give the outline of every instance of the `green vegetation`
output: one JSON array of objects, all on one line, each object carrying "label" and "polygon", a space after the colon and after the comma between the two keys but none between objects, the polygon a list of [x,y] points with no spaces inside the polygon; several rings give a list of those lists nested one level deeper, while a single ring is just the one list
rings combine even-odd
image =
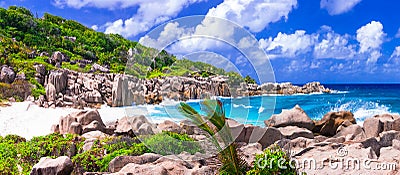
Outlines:
[{"label": "green vegetation", "polygon": [[[187,135],[183,135],[170,132],[165,132],[148,136],[141,136],[144,138],[116,137],[112,137],[104,139],[100,141],[95,141],[91,149],[84,152],[83,149],[84,139],[76,135],[72,135],[68,134],[64,136],[59,134],[54,133],[46,136],[35,137],[28,142],[23,138],[16,135],[8,135],[5,137],[0,137],[0,174],[29,174],[33,166],[38,163],[41,157],[48,157],[55,158],[61,156],[67,156],[71,158],[74,164],[74,171],[79,174],[88,171],[96,172],[100,171],[103,172],[108,171],[109,162],[117,156],[126,155],[140,155],[146,153],[152,152],[164,155],[173,154],[178,154],[184,151],[188,152],[192,154],[202,151],[199,145]],[[22,167],[22,172],[19,172],[18,167]]]},{"label": "green vegetation", "polygon": [[[211,136],[211,140],[216,147],[218,152],[218,159],[221,161],[222,165],[219,171],[220,174],[235,174],[240,175],[245,173],[247,169],[247,165],[245,161],[238,155],[237,150],[237,146],[232,142],[234,141],[230,132],[229,127],[225,127],[226,121],[225,113],[224,112],[222,102],[218,100],[204,100],[201,104],[202,110],[207,114],[203,118],[199,113],[186,103],[181,102],[178,108],[181,112],[195,124],[200,128],[206,132]],[[224,147],[217,140],[222,140],[226,148],[222,148]],[[209,120],[213,125],[208,124],[205,119]],[[215,134],[218,133],[218,136]]]},{"label": "green vegetation", "polygon": [[256,81],[248,75],[244,78],[244,81],[248,84],[256,84]]},{"label": "green vegetation", "polygon": [[296,175],[297,173],[296,168],[294,163],[290,161],[290,156],[281,148],[278,145],[274,144],[264,150],[264,153],[257,155],[256,154],[256,158],[254,162],[254,166],[251,170],[247,172],[247,175],[262,175],[266,174],[277,175],[281,174],[290,175]]},{"label": "green vegetation", "polygon": [[[65,137],[59,134],[52,134],[40,137],[36,137],[29,141],[27,141],[23,138],[15,135],[9,135],[5,137],[0,137],[0,174],[29,174],[33,165],[39,161],[41,157],[51,157],[53,158],[61,156],[70,156],[75,153],[72,151],[78,152],[82,151],[82,142],[79,141],[76,136],[72,135],[66,135]],[[18,166],[22,167],[22,172],[18,172]]]},{"label": "green vegetation", "polygon": [[165,155],[178,154],[184,151],[189,152],[187,153],[193,154],[197,152],[203,152],[203,150],[201,150],[200,145],[187,135],[185,134],[179,134],[171,132],[162,132],[162,133],[154,135],[144,139],[143,142],[146,146],[154,152],[158,154]]},{"label": "green vegetation", "polygon": [[[203,72],[200,76],[207,77],[211,74],[224,75],[229,76],[231,85],[244,80],[237,72],[227,72],[221,69],[205,63],[199,62],[194,62],[186,59],[178,60],[172,55],[163,50],[161,51],[143,46],[136,42],[128,40],[117,34],[106,34],[92,30],[75,21],[66,19],[46,13],[42,18],[35,18],[28,9],[21,7],[11,6],[7,9],[0,8],[0,65],[11,65],[17,73],[24,73],[29,83],[33,85],[32,90],[32,94],[36,97],[44,93],[44,87],[38,83],[34,78],[35,71],[34,64],[41,64],[45,65],[47,70],[57,69],[55,66],[49,63],[48,59],[54,52],[59,51],[63,53],[69,61],[64,61],[60,67],[81,72],[87,72],[91,69],[91,65],[95,63],[109,66],[112,73],[127,73],[142,78],[152,78],[166,76],[181,76],[190,74],[194,72]],[[92,63],[81,66],[78,62],[82,60]]]}]

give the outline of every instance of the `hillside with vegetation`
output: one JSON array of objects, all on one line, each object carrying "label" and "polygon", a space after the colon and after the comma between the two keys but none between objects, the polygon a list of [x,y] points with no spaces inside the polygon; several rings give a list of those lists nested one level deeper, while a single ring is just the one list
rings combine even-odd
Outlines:
[{"label": "hillside with vegetation", "polygon": [[[182,76],[195,73],[205,77],[211,74],[227,75],[234,81],[240,81],[244,79],[237,73],[224,71],[209,64],[187,60],[179,60],[175,56],[164,51],[160,51],[140,45],[138,42],[128,40],[117,34],[105,34],[89,28],[75,21],[66,19],[46,13],[41,17],[35,17],[30,10],[22,7],[11,6],[8,9],[0,8],[0,65],[8,65],[14,70],[16,74],[23,74],[26,81],[33,85],[32,94],[36,97],[44,93],[43,83],[39,83],[34,77],[36,71],[33,65],[40,64],[45,66],[47,71],[57,69],[64,68],[81,72],[97,72],[93,65],[100,66],[111,73],[127,73],[142,78],[151,78],[165,76]],[[54,64],[51,59],[56,52],[62,54],[63,60],[61,64]],[[0,88],[3,98],[8,95],[4,95],[12,86],[1,82]],[[26,82],[16,82],[22,84]]]}]

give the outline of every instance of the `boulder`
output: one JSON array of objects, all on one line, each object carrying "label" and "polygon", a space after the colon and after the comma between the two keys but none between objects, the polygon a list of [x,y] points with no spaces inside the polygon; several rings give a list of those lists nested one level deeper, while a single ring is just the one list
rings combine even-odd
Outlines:
[{"label": "boulder", "polygon": [[144,104],[144,97],[145,93],[143,90],[143,84],[138,82],[140,82],[140,80],[135,77],[132,77],[124,75],[116,75],[112,84],[112,96],[111,105],[115,107],[122,106],[129,106],[135,104],[135,105]]},{"label": "boulder", "polygon": [[[61,134],[72,133],[78,134],[82,134],[91,131],[97,130],[105,133],[106,127],[101,118],[100,115],[97,110],[90,110],[88,111],[84,111],[74,112],[65,116],[60,118],[59,125],[59,130]],[[75,133],[79,131],[82,131],[79,133]]]},{"label": "boulder", "polygon": [[131,163],[130,163],[126,165],[119,171],[114,173],[108,174],[110,175],[114,175],[129,174],[133,174],[150,175],[156,175],[154,174],[161,175],[169,175],[168,170],[164,167],[160,166],[143,164],[143,165]]},{"label": "boulder", "polygon": [[384,131],[395,130],[400,131],[400,118],[398,115],[392,114],[384,114],[380,115],[377,115],[373,117],[369,118],[366,119],[363,124],[364,129],[367,136],[368,137],[377,137],[379,134],[380,133]]},{"label": "boulder", "polygon": [[51,175],[49,174],[56,175],[70,175],[73,170],[73,164],[69,157],[65,156],[63,156],[55,159],[53,159],[46,157],[42,157],[39,162],[35,165],[33,167],[30,174],[33,175]]},{"label": "boulder", "polygon": [[36,78],[37,82],[43,85],[45,82],[46,71],[46,67],[42,64],[35,64],[34,67],[36,71],[35,76],[35,80]]},{"label": "boulder", "polygon": [[363,123],[363,127],[365,131],[366,137],[377,137],[383,130],[383,123],[377,118],[371,117],[373,118],[367,118]]},{"label": "boulder", "polygon": [[284,137],[279,130],[273,127],[262,128],[257,126],[258,127],[254,127],[249,138],[249,143],[255,143],[257,142],[261,144],[263,149],[264,149],[270,145],[283,138],[285,138]]},{"label": "boulder", "polygon": [[142,116],[124,117],[120,119],[119,118],[116,128],[115,133],[121,135],[131,135],[129,136],[138,135],[146,135],[158,133],[159,131],[154,124],[150,123],[145,116],[141,115]]},{"label": "boulder", "polygon": [[61,62],[67,58],[65,58],[66,56],[64,54],[58,51],[57,51],[53,53],[49,59],[49,63],[55,65],[59,64],[60,65],[63,63]]},{"label": "boulder", "polygon": [[70,125],[68,132],[68,133],[73,134],[78,134],[78,135],[82,134],[82,125],[80,123],[76,122],[72,122]]},{"label": "boulder", "polygon": [[94,91],[89,91],[85,92],[84,97],[85,101],[89,103],[103,103],[103,101],[101,93],[97,90],[92,90]]},{"label": "boulder", "polygon": [[100,65],[96,63],[95,62],[92,66],[91,71],[94,72],[99,71],[104,73],[108,73],[111,71],[109,69]]},{"label": "boulder", "polygon": [[120,171],[124,166],[130,163],[139,164],[139,165],[153,162],[160,158],[162,156],[157,154],[151,153],[145,153],[145,154],[137,156],[119,156],[110,161],[109,166],[109,171],[113,173],[116,172]]},{"label": "boulder", "polygon": [[296,126],[287,126],[285,127],[281,127],[277,129],[282,133],[282,134],[284,137],[291,140],[296,138],[298,137],[311,138],[311,139],[315,137],[311,131],[304,128],[300,128]]},{"label": "boulder", "polygon": [[312,130],[314,127],[314,123],[304,111],[300,106],[296,105],[295,107],[289,110],[282,110],[282,112],[281,113],[276,115],[272,115],[270,119],[264,121],[265,125],[268,127],[272,126],[273,127],[297,126],[303,128],[307,128],[305,129]]},{"label": "boulder", "polygon": [[89,132],[88,132],[84,134],[82,134],[82,138],[83,137],[86,139],[94,139],[101,140],[106,138],[110,136],[100,131],[91,131]]},{"label": "boulder", "polygon": [[64,93],[67,87],[68,74],[68,70],[64,70],[65,69],[61,70],[54,70],[50,72],[48,76],[48,80],[47,83],[50,84],[50,83],[54,85],[57,94],[61,92]]},{"label": "boulder", "polygon": [[393,140],[392,141],[392,147],[395,149],[400,150],[400,140],[396,139],[395,139]]},{"label": "boulder", "polygon": [[390,131],[386,131],[379,134],[379,144],[381,147],[385,147],[392,146],[392,141],[395,139],[400,140],[400,131],[396,131],[392,130]]},{"label": "boulder", "polygon": [[334,138],[342,137],[343,136],[346,140],[361,141],[367,138],[367,137],[362,127],[356,124],[352,124],[351,126],[345,127],[334,136]]},{"label": "boulder", "polygon": [[0,73],[0,82],[2,82],[10,84],[13,82],[14,82],[16,75],[13,69],[10,67],[4,65],[0,67],[1,68]]},{"label": "boulder", "polygon": [[162,131],[167,131],[179,133],[181,132],[180,126],[174,122],[169,120],[166,120],[161,123],[157,125],[157,128]]},{"label": "boulder", "polygon": [[347,111],[341,111],[339,112],[330,112],[324,115],[324,117],[320,120],[315,122],[315,127],[313,130],[313,132],[321,134],[327,136],[334,136],[337,132],[338,129],[346,120],[353,124],[357,124],[353,114],[351,112]]}]

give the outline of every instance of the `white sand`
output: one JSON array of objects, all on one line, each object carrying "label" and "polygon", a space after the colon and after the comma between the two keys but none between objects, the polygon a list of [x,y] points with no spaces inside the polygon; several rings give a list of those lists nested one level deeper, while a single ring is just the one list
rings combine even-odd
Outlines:
[{"label": "white sand", "polygon": [[[40,136],[49,134],[52,125],[58,123],[61,116],[65,116],[70,113],[77,111],[79,109],[67,108],[42,108],[30,102],[17,102],[8,107],[0,107],[0,135],[3,136],[10,134],[15,134],[30,139],[35,136]],[[180,120],[165,117],[148,117],[153,114],[162,112],[155,109],[157,107],[161,107],[163,106],[151,105],[147,105],[131,107],[109,107],[104,105],[98,110],[104,123],[114,121],[125,116],[130,116],[145,115],[151,123],[159,123],[168,119],[176,122]]]}]

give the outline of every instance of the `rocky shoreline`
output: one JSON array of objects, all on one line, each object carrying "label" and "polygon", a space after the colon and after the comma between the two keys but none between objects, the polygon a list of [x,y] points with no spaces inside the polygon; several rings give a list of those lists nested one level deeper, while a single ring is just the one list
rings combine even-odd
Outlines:
[{"label": "rocky shoreline", "polygon": [[[104,73],[85,73],[77,72],[66,69],[62,69],[47,71],[44,65],[35,64],[35,79],[45,87],[46,95],[39,96],[35,103],[42,107],[71,107],[83,109],[85,107],[94,107],[100,104],[106,104],[113,107],[126,106],[145,104],[160,104],[165,98],[177,101],[185,101],[191,99],[202,99],[206,97],[217,96],[227,97],[250,96],[268,94],[281,94],[288,95],[301,93],[305,94],[314,93],[331,93],[330,89],[325,87],[318,82],[314,82],[308,83],[302,86],[296,86],[289,83],[265,83],[260,85],[256,84],[248,84],[244,82],[235,84],[229,83],[229,77],[218,75],[213,75],[206,77],[197,76],[175,77],[167,77],[148,79],[140,79],[134,76],[122,74]],[[11,83],[17,79],[24,79],[23,75],[16,76],[15,73],[11,67],[1,66],[0,82]]]},{"label": "rocky shoreline", "polygon": [[[282,111],[282,113],[274,115],[269,119],[265,121],[265,127],[241,124],[231,119],[226,121],[239,148],[238,150],[248,164],[254,166],[255,155],[260,153],[273,144],[278,145],[291,154],[292,158],[298,162],[314,160],[316,168],[312,161],[305,167],[298,167],[298,171],[310,174],[329,174],[333,171],[337,174],[363,174],[367,173],[380,174],[399,174],[398,167],[400,152],[400,116],[389,114],[379,115],[366,119],[362,126],[358,125],[352,113],[347,111],[329,112],[319,121],[312,121],[300,106],[296,106],[291,109]],[[100,140],[112,137],[123,136],[129,137],[154,134],[166,131],[187,134],[198,142],[207,141],[203,131],[187,120],[176,123],[168,121],[158,124],[151,123],[143,116],[124,117],[113,123],[104,124],[97,110],[90,110],[77,112],[61,117],[59,123],[52,127],[52,132],[64,134],[70,133],[80,135],[84,140],[84,151],[90,150]],[[184,152],[177,155],[162,156],[156,153],[147,153],[135,156],[119,156],[110,161],[108,172],[80,172],[84,174],[123,174],[130,173],[153,174],[216,174],[220,164],[211,151],[192,155]],[[60,157],[56,159],[44,159],[34,166],[31,174],[41,174],[38,172],[53,172],[61,169],[76,172],[70,162],[70,157]],[[349,167],[334,167],[330,166],[332,162],[339,166],[340,160],[360,161],[369,160],[368,169],[359,162],[361,168]],[[395,169],[371,169],[382,164],[395,166]],[[52,167],[47,165],[58,165]]]}]

